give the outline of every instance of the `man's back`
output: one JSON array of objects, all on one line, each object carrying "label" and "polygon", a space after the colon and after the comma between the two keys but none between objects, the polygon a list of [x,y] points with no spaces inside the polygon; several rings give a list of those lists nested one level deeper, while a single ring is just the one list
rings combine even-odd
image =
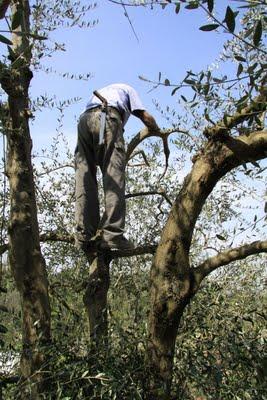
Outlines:
[{"label": "man's back", "polygon": [[[109,106],[117,108],[120,113],[123,117],[123,125],[125,125],[129,117],[134,111],[139,110],[145,110],[141,101],[136,91],[130,86],[126,84],[120,83],[112,84],[105,87],[97,90],[100,94],[102,96],[106,99]],[[86,110],[91,109],[97,107],[101,105],[101,101],[94,94],[90,99],[86,106]]]}]

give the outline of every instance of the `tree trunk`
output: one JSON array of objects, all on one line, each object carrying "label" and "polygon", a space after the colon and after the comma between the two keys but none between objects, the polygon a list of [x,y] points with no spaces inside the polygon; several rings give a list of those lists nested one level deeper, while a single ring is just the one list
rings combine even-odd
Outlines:
[{"label": "tree trunk", "polygon": [[[30,32],[29,21],[30,10],[28,1],[21,0],[12,2],[12,15],[13,21],[19,9],[20,16],[19,24],[12,36],[12,62],[5,79],[1,81],[2,85],[8,96],[9,118],[7,132],[8,143],[7,166],[7,174],[9,179],[11,207],[8,231],[9,237],[9,257],[12,270],[21,299],[23,318],[23,349],[21,359],[21,371],[23,382],[20,392],[20,398],[37,400],[43,389],[43,380],[42,369],[45,359],[45,347],[50,341],[50,309],[48,293],[48,283],[45,265],[40,249],[39,232],[31,156],[31,150],[32,146],[28,122],[29,114],[29,107],[28,90],[32,74],[29,67],[31,59],[30,45],[28,33]],[[23,32],[20,36],[15,32]]]},{"label": "tree trunk", "polygon": [[186,177],[181,190],[172,208],[155,255],[151,270],[151,287],[150,291],[151,307],[148,330],[148,349],[147,358],[150,382],[149,391],[152,399],[169,399],[172,377],[173,360],[175,347],[175,342],[180,320],[185,307],[197,291],[200,283],[197,274],[197,270],[190,266],[189,254],[195,223],[207,198],[219,180],[228,172],[244,162],[266,158],[266,131],[255,131],[248,136],[230,137],[226,138],[224,143],[213,141],[208,142],[202,152],[195,159],[195,163],[190,174]]},{"label": "tree trunk", "polygon": [[91,344],[91,348],[99,350],[104,349],[107,344],[108,332],[107,303],[107,297],[109,286],[109,265],[110,261],[102,254],[98,254],[91,262],[88,281],[84,297],[84,302],[89,320],[89,327]]},{"label": "tree trunk", "polygon": [[[153,400],[170,399],[170,395],[172,376],[173,362],[177,332],[184,309],[190,300],[191,292],[191,276],[189,270],[189,265],[188,252],[181,239],[177,244],[177,238],[181,237],[178,233],[173,223],[170,221],[163,233],[161,242],[154,259],[151,271],[151,285],[150,294],[151,308],[148,327],[148,347],[147,360],[149,375],[148,394]],[[179,265],[176,264],[179,258]]]}]

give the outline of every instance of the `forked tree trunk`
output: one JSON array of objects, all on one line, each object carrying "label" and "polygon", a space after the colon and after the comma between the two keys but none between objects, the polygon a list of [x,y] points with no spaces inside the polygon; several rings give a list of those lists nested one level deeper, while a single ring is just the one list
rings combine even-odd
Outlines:
[{"label": "forked tree trunk", "polygon": [[13,63],[5,72],[5,77],[1,81],[2,85],[8,96],[8,108],[9,114],[7,132],[8,145],[7,164],[7,173],[9,180],[11,205],[8,231],[9,237],[9,255],[10,263],[20,296],[23,315],[23,349],[21,359],[21,372],[23,380],[19,396],[25,399],[38,399],[43,389],[43,378],[42,369],[45,359],[45,347],[50,341],[50,309],[48,293],[48,283],[45,265],[40,249],[39,232],[31,156],[32,145],[29,128],[29,107],[28,90],[32,74],[29,67],[31,59],[29,36],[30,29],[29,22],[30,9],[28,1],[20,0],[12,2],[12,16],[18,20],[18,8],[20,16],[19,23],[15,29],[20,34],[12,33],[13,51],[11,57]]},{"label": "forked tree trunk", "polygon": [[186,306],[199,288],[200,281],[197,270],[190,265],[189,254],[193,233],[196,221],[208,196],[214,188],[216,184],[227,172],[240,165],[249,161],[266,158],[267,143],[266,138],[266,131],[256,132],[250,134],[252,135],[225,139],[225,143],[209,141],[202,153],[197,158],[190,174],[186,177],[181,190],[172,208],[153,261],[151,272],[151,288],[150,293],[151,307],[148,330],[148,348],[147,359],[149,374],[149,391],[151,400],[170,399],[175,342],[182,314]]}]

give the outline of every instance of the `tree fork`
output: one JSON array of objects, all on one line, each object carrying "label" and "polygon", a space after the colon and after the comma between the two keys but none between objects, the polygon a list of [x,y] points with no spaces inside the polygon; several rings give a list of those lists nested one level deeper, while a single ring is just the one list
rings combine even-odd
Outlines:
[{"label": "tree fork", "polygon": [[[245,162],[255,161],[266,158],[267,144],[267,131],[254,131],[249,136],[229,137],[222,143],[210,140],[206,145],[202,153],[196,159],[190,174],[185,178],[182,188],[173,205],[167,222],[163,230],[160,243],[156,251],[151,270],[151,287],[150,292],[151,306],[148,330],[148,352],[147,356],[149,375],[149,391],[152,399],[169,399],[172,377],[173,360],[175,348],[175,341],[181,317],[186,306],[198,290],[201,279],[198,277],[199,271],[190,265],[189,253],[195,224],[205,202],[219,180],[228,172]],[[251,254],[257,251],[265,251],[264,243],[260,246],[254,246],[257,250],[248,248],[247,253]],[[212,272],[212,266],[208,272]]]}]

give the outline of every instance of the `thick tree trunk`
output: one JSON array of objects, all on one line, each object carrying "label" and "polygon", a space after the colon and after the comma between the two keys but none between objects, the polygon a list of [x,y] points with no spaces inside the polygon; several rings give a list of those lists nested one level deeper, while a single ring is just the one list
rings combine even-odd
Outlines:
[{"label": "thick tree trunk", "polygon": [[[1,81],[3,87],[8,95],[9,117],[7,132],[8,143],[7,166],[7,174],[9,179],[11,204],[10,219],[8,230],[9,236],[9,259],[17,287],[20,293],[23,316],[23,348],[21,360],[21,372],[24,382],[21,387],[20,396],[25,399],[38,399],[43,389],[43,380],[42,369],[45,359],[45,347],[50,341],[50,309],[48,293],[48,284],[45,263],[40,250],[39,233],[31,156],[31,150],[32,146],[28,122],[29,112],[28,90],[32,74],[29,67],[31,59],[29,36],[25,34],[18,35],[14,32],[12,36],[13,48],[13,61],[15,66],[16,59],[20,58],[19,67],[9,67],[7,78]],[[21,0],[12,2],[12,11],[13,19],[19,7],[21,15],[19,25],[16,29],[17,32],[29,33],[29,5],[28,1]]]},{"label": "thick tree trunk", "polygon": [[148,351],[147,358],[149,374],[149,386],[148,388],[149,396],[155,400],[160,399],[170,399],[170,393],[172,377],[172,373],[175,344],[178,328],[185,306],[189,302],[192,290],[192,283],[189,266],[188,247],[186,238],[181,233],[175,222],[173,214],[163,233],[161,242],[157,250],[153,263],[151,271],[151,287],[150,291],[151,309],[148,328]]},{"label": "thick tree trunk", "polygon": [[88,281],[84,297],[84,305],[85,305],[89,320],[89,326],[91,345],[91,349],[95,349],[100,350],[106,347],[108,339],[108,329],[107,306],[107,298],[109,286],[109,260],[107,260],[103,254],[98,254],[91,262]]},{"label": "thick tree trunk", "polygon": [[169,399],[172,377],[173,360],[175,347],[175,342],[180,320],[185,307],[197,291],[200,281],[197,269],[190,267],[189,254],[194,227],[197,219],[208,196],[222,176],[244,162],[266,158],[267,140],[266,130],[252,133],[249,137],[241,136],[237,138],[228,137],[224,143],[210,141],[206,146],[202,154],[197,157],[191,172],[185,179],[183,186],[173,206],[167,222],[162,234],[161,240],[155,255],[151,270],[151,288],[150,293],[151,307],[148,330],[148,349],[147,358],[150,382],[149,392],[152,399]]}]

